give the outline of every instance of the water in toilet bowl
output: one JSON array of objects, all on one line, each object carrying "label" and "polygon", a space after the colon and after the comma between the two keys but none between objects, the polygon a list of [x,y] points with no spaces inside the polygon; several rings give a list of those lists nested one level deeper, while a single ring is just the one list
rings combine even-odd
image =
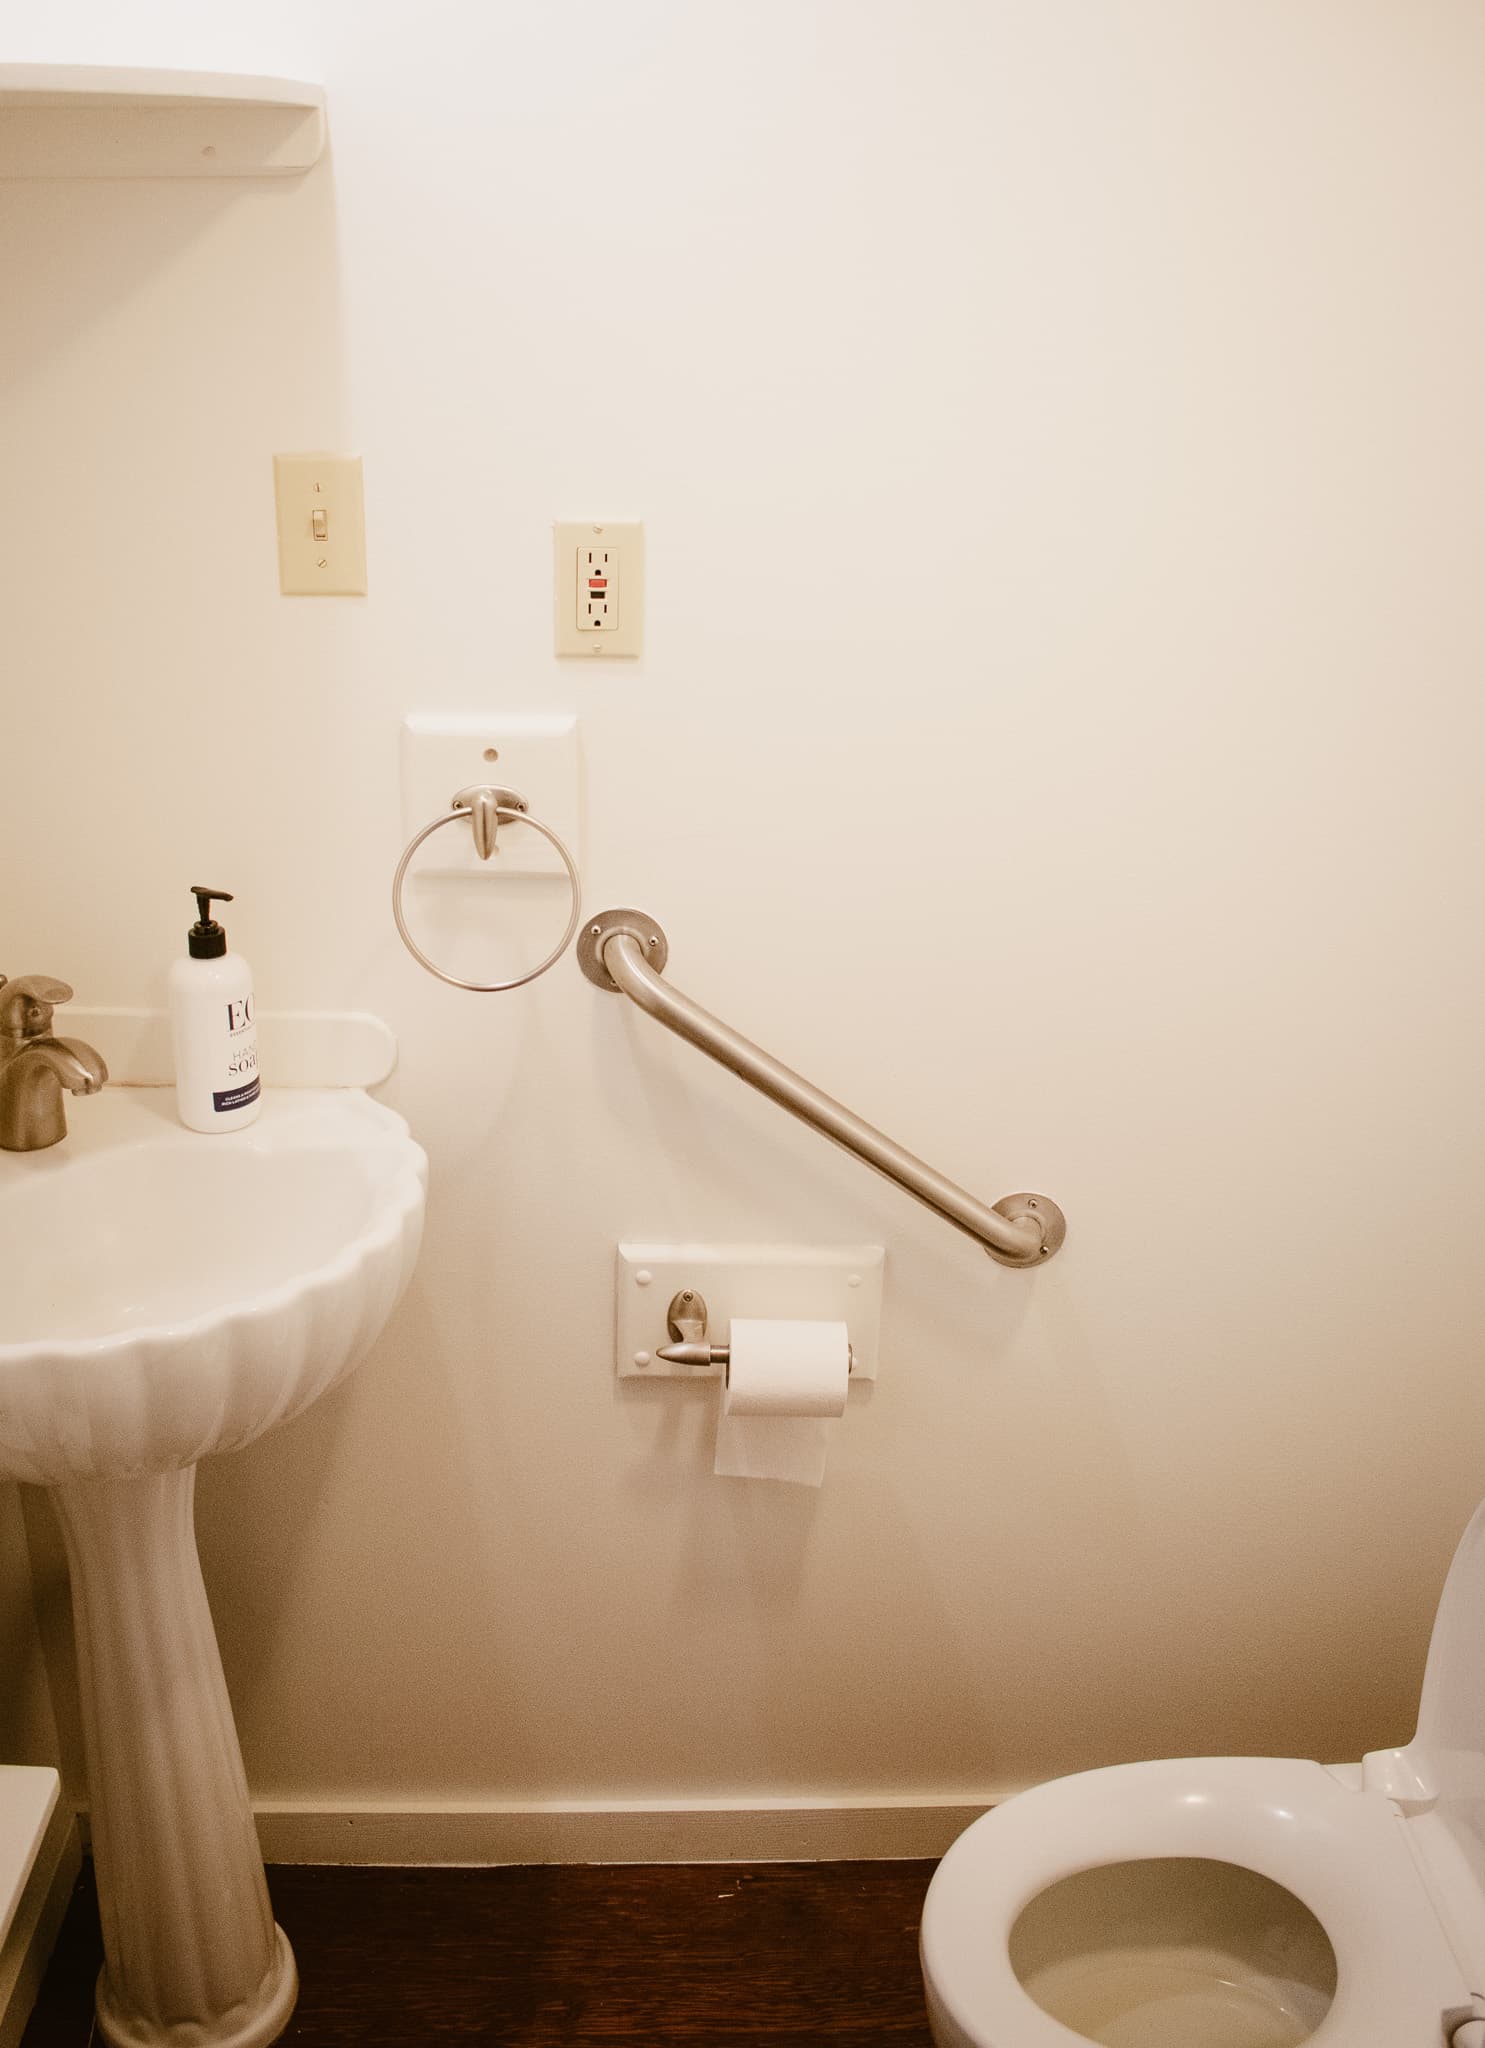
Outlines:
[{"label": "water in toilet bowl", "polygon": [[1030,1901],[1011,1930],[1010,1961],[1028,1994],[1063,2025],[1103,2048],[1298,2048],[1309,2039],[1331,2005],[1336,1982],[1334,1953],[1318,1921],[1294,1895],[1253,1871],[1209,1859],[1163,1858],[1101,1866],[1061,1880]]}]

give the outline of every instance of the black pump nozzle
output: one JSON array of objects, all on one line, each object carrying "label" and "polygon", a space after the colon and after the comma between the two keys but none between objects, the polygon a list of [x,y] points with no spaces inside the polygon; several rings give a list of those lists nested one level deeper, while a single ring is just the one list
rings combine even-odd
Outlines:
[{"label": "black pump nozzle", "polygon": [[223,956],[226,951],[226,936],[224,928],[211,917],[211,902],[216,901],[230,902],[234,899],[231,893],[192,885],[191,892],[197,899],[198,921],[188,932],[188,951],[192,958],[214,958]]}]

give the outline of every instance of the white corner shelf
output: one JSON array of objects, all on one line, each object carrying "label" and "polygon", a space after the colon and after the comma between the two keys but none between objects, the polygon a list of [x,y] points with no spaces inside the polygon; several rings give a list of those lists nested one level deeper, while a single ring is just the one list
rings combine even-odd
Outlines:
[{"label": "white corner shelf", "polygon": [[307,170],[321,155],[325,137],[325,93],[319,85],[281,78],[78,65],[0,64],[0,179],[228,178],[294,175]]}]

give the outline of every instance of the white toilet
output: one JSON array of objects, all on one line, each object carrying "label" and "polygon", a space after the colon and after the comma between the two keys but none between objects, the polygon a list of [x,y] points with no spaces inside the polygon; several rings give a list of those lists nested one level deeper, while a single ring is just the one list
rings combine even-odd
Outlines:
[{"label": "white toilet", "polygon": [[1054,1781],[1015,1797],[971,1825],[944,1856],[925,1898],[920,1948],[932,2033],[944,2048],[1233,2048],[1485,2048],[1485,1505],[1466,1529],[1445,1584],[1430,1645],[1416,1736],[1408,1746],[1333,1769],[1294,1759],[1238,1758],[1171,1760],[1101,1769]]}]

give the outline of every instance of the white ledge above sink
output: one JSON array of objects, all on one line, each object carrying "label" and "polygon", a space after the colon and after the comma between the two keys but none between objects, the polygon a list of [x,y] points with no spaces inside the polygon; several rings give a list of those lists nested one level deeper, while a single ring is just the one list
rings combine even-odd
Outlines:
[{"label": "white ledge above sink", "polygon": [[325,92],[317,84],[274,77],[78,65],[0,64],[0,178],[168,178],[285,176],[304,172],[320,157],[325,139]]}]

